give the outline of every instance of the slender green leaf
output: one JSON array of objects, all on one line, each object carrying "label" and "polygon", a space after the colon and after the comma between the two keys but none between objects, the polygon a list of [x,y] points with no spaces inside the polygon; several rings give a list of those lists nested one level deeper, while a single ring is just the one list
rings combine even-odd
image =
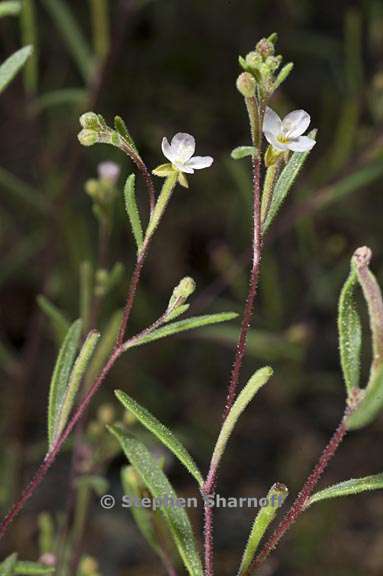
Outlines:
[{"label": "slender green leaf", "polygon": [[131,174],[127,179],[124,189],[125,205],[132,229],[133,234],[139,251],[142,246],[143,242],[143,231],[139,212],[136,201],[135,190],[135,175]]},{"label": "slender green leaf", "polygon": [[34,109],[40,112],[41,111],[55,107],[64,106],[76,106],[80,108],[84,107],[87,101],[87,91],[81,88],[63,88],[65,89],[54,90],[42,94],[34,103]]},{"label": "slender green leaf", "polygon": [[61,345],[69,328],[70,324],[66,317],[60,309],[49,301],[44,295],[39,295],[37,298],[37,302],[40,308],[46,315],[49,319],[51,323],[52,328],[55,335],[58,343]]},{"label": "slender green leaf", "polygon": [[14,568],[16,564],[17,560],[17,554],[15,553],[6,558],[0,565],[0,576],[13,576],[14,574]]},{"label": "slender green leaf", "polygon": [[24,70],[24,82],[27,93],[32,94],[36,93],[38,85],[38,39],[35,0],[23,0],[22,4],[21,19],[22,43],[26,45],[33,45],[33,53],[26,63]]},{"label": "slender green leaf", "polygon": [[338,311],[338,328],[340,356],[343,375],[347,390],[349,394],[359,386],[360,374],[360,362],[362,339],[362,330],[359,315],[354,300],[354,292],[355,288],[358,284],[358,279],[356,273],[352,266],[349,276],[342,289],[339,300]]},{"label": "slender green leaf", "polygon": [[230,311],[226,313],[220,313],[208,315],[204,315],[190,318],[167,324],[142,337],[134,338],[127,341],[124,346],[125,350],[145,344],[175,334],[197,328],[231,320],[237,317],[239,315]]},{"label": "slender green leaf", "polygon": [[367,491],[371,491],[381,489],[383,489],[383,473],[356,479],[351,479],[331,486],[312,495],[307,505],[308,506],[320,501],[332,498],[354,495]]},{"label": "slender green leaf", "polygon": [[[275,185],[272,200],[263,227],[263,233],[265,233],[278,212],[288,193],[295,181],[305,161],[310,153],[310,151],[305,152],[294,152],[285,167],[282,171]],[[316,130],[314,130],[309,133],[309,137],[315,138],[316,134]]]},{"label": "slender green leaf", "polygon": [[137,147],[124,121],[120,116],[115,116],[114,121],[114,127],[117,132],[121,135],[134,150],[138,153]]},{"label": "slender green leaf", "polygon": [[70,374],[69,380],[61,404],[61,408],[59,414],[57,414],[57,423],[55,427],[55,436],[58,436],[63,430],[69,418],[73,404],[83,376],[88,366],[94,351],[100,335],[97,331],[91,331],[88,335],[74,364],[73,368]]},{"label": "slender green leaf", "polygon": [[54,574],[55,570],[55,567],[44,566],[44,565],[35,562],[21,561],[16,563],[14,570],[14,575],[21,575],[25,576],[32,575],[39,575]]},{"label": "slender green leaf", "polygon": [[102,332],[100,340],[92,360],[91,361],[85,378],[84,389],[88,390],[98,376],[110,354],[116,341],[121,323],[123,313],[122,310],[117,310],[111,317],[108,323]]},{"label": "slender green leaf", "polygon": [[254,146],[240,146],[235,148],[234,148],[231,153],[231,158],[235,160],[241,159],[250,156],[256,156],[257,152],[257,148]]},{"label": "slender green leaf", "polygon": [[68,2],[61,0],[43,0],[44,5],[49,12],[67,45],[68,48],[84,79],[88,81],[93,71],[94,65],[92,54],[88,43],[79,27],[76,19],[69,6]]},{"label": "slender green leaf", "polygon": [[51,514],[47,512],[43,512],[38,515],[39,539],[39,549],[40,555],[51,553],[54,551],[56,544],[56,538],[54,522]]},{"label": "slender green leaf", "polygon": [[18,178],[4,168],[0,168],[0,187],[5,189],[6,191],[24,204],[28,205],[28,208],[33,208],[39,211],[46,211],[47,207],[47,203],[39,191],[35,189]]},{"label": "slender green leaf", "polygon": [[93,267],[90,261],[83,261],[80,265],[80,292],[79,296],[80,304],[80,316],[83,322],[83,331],[88,332],[91,316],[91,310],[93,297],[94,283],[94,272]]},{"label": "slender green leaf", "polygon": [[21,9],[21,2],[16,0],[5,0],[0,3],[0,18],[8,16],[16,16],[20,13]]},{"label": "slender green leaf", "polygon": [[346,422],[347,428],[350,430],[362,428],[372,422],[383,408],[383,366],[382,366],[372,374],[368,386],[364,392],[364,396],[360,403],[347,419]]},{"label": "slender green leaf", "polygon": [[67,388],[69,379],[81,337],[82,324],[81,320],[76,320],[69,329],[59,352],[51,380],[49,396],[48,421],[48,433],[49,447],[51,448],[53,443],[56,438],[61,411],[66,397]]},{"label": "slender green leaf", "polygon": [[24,65],[29,57],[31,56],[33,50],[32,46],[27,46],[20,49],[12,55],[5,60],[0,66],[0,93],[4,90]]},{"label": "slender green leaf", "polygon": [[[142,442],[126,432],[122,427],[115,426],[108,426],[109,431],[115,436],[124,452],[153,497],[163,500],[166,496],[171,502],[177,502],[177,497],[170,483],[159,465]],[[160,509],[169,527],[186,568],[191,576],[203,576],[203,572],[201,562],[196,547],[192,528],[188,516],[183,507],[173,506],[161,506]]]},{"label": "slender green leaf", "polygon": [[263,536],[269,526],[274,519],[288,494],[288,490],[286,486],[282,484],[276,483],[270,489],[267,496],[267,506],[261,507],[255,519],[242,559],[240,568],[237,576],[243,576],[247,573]]},{"label": "slender green leaf", "polygon": [[203,478],[197,466],[192,458],[181,442],[177,439],[173,433],[156,418],[145,408],[139,404],[124,392],[120,390],[116,390],[115,395],[125,408],[129,411],[149,430],[166,446],[167,446],[197,481],[201,487],[203,483]]},{"label": "slender green leaf", "polygon": [[[152,511],[141,506],[131,506],[130,509],[134,519],[141,533],[152,549],[163,559],[163,552],[157,538],[157,534],[154,525],[153,511]],[[124,494],[134,501],[135,498],[140,499],[142,498],[142,494],[135,480],[136,473],[133,466],[126,466],[121,471],[121,478]]]},{"label": "slender green leaf", "polygon": [[250,402],[261,387],[266,384],[274,372],[271,367],[265,367],[258,370],[250,379],[238,396],[225,420],[218,438],[213,454],[211,464],[211,468],[216,469],[222,457],[228,441],[231,435],[235,425],[240,416]]}]

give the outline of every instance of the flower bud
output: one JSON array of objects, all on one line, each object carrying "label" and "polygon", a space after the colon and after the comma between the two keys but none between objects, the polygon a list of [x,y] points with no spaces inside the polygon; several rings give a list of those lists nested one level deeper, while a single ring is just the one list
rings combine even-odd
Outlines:
[{"label": "flower bud", "polygon": [[114,408],[111,404],[102,404],[99,408],[97,412],[97,417],[99,421],[103,424],[111,424],[113,421],[115,417],[115,413]]},{"label": "flower bud", "polygon": [[274,55],[274,44],[269,40],[265,38],[263,38],[257,43],[256,48],[256,50],[261,56],[264,60],[270,56]]},{"label": "flower bud", "polygon": [[257,67],[262,63],[262,59],[260,55],[255,51],[251,51],[246,55],[246,59],[245,60],[246,64],[252,68],[256,68]]},{"label": "flower bud", "polygon": [[78,139],[81,144],[85,146],[91,146],[97,143],[98,141],[98,137],[97,132],[91,129],[83,129],[78,135]]},{"label": "flower bud", "polygon": [[168,305],[168,311],[184,304],[191,295],[195,290],[196,284],[193,278],[189,277],[184,277],[174,289]]},{"label": "flower bud", "polygon": [[106,161],[100,163],[97,168],[99,178],[103,180],[107,180],[111,184],[116,184],[120,174],[120,167],[114,162],[110,161]]},{"label": "flower bud", "polygon": [[239,92],[246,98],[250,98],[255,96],[256,86],[256,82],[254,78],[251,74],[247,72],[242,72],[237,79],[236,85]]},{"label": "flower bud", "polygon": [[102,128],[98,117],[96,113],[92,112],[88,112],[83,114],[82,114],[79,120],[82,127],[86,129],[94,130],[98,130]]}]

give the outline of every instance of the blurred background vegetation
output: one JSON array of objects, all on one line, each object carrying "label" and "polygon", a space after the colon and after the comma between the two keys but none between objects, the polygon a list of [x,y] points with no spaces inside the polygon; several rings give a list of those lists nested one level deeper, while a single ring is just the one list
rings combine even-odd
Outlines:
[{"label": "blurred background vegetation", "polygon": [[[340,418],[344,397],[338,358],[336,324],[337,299],[354,248],[367,243],[374,252],[373,269],[383,282],[382,223],[383,197],[383,3],[379,0],[325,2],[288,0],[111,0],[106,3],[109,22],[102,16],[103,1],[24,0],[21,16],[0,19],[2,60],[19,46],[32,43],[36,49],[24,72],[1,97],[0,184],[0,357],[1,361],[0,448],[0,508],[6,510],[45,452],[47,388],[57,346],[49,320],[36,302],[42,293],[71,319],[78,315],[80,262],[97,260],[97,227],[83,183],[96,175],[98,162],[111,159],[121,165],[120,192],[132,165],[120,153],[105,146],[83,149],[77,140],[79,114],[92,108],[110,120],[117,113],[125,119],[147,164],[153,168],[163,161],[160,149],[161,138],[183,130],[196,136],[198,153],[214,155],[214,167],[192,177],[190,190],[178,189],[151,250],[130,327],[132,334],[158,317],[180,277],[191,274],[199,285],[192,312],[241,310],[246,291],[250,236],[250,176],[248,162],[230,160],[230,149],[249,142],[245,109],[235,86],[238,54],[248,53],[260,37],[279,32],[278,51],[296,64],[293,72],[271,104],[281,114],[300,107],[310,112],[319,141],[266,241],[260,290],[243,378],[266,362],[275,368],[275,377],[243,417],[225,457],[219,485],[219,494],[263,496],[273,481],[282,481],[295,493]],[[221,418],[238,325],[233,322],[144,347],[123,357],[93,404],[91,419],[96,422],[100,405],[112,404],[117,416],[122,414],[113,397],[113,388],[125,389],[179,434],[205,470]],[[314,506],[285,539],[266,572],[289,576],[354,576],[383,574],[383,498],[379,493]],[[147,548],[126,510],[102,511],[94,497],[82,549],[99,560],[101,574],[134,576],[158,573],[157,560]],[[71,455],[63,454],[36,495],[14,525],[5,543],[4,554],[17,549],[24,557],[37,558],[37,515],[44,510],[60,515],[66,507]],[[383,439],[383,420],[347,439],[327,474],[324,483],[381,472],[380,446]],[[218,574],[232,574],[237,567],[253,515],[253,510],[219,510],[215,516]],[[104,328],[113,310],[122,305],[135,250],[119,194],[107,263],[123,262],[126,275],[104,302],[98,322]],[[169,459],[166,470],[180,495],[194,495],[194,487],[179,465]],[[124,458],[114,458],[105,470],[113,495],[121,493],[118,472]],[[140,181],[142,209],[147,209],[145,191]]]}]

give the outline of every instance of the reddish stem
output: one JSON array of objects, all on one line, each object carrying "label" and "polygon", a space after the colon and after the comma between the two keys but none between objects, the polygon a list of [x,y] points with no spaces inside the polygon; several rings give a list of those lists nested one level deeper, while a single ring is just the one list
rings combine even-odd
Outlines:
[{"label": "reddish stem", "polygon": [[265,561],[278,544],[285,533],[296,521],[299,516],[305,509],[312,493],[345,436],[347,431],[345,420],[349,413],[347,409],[339,425],[329,442],[323,451],[318,462],[309,476],[301,490],[290,508],[260,552],[253,562],[244,576],[248,576]]},{"label": "reddish stem", "polygon": [[147,251],[148,244],[144,244],[142,252],[138,256],[133,273],[131,279],[127,298],[123,313],[123,315],[117,340],[116,343],[116,348],[121,347],[123,343],[127,325],[134,302],[135,297],[137,289],[145,259]]},{"label": "reddish stem", "polygon": [[101,385],[107,375],[123,351],[122,347],[117,347],[114,351],[93,385],[84,397],[73,416],[62,433],[57,439],[30,482],[26,487],[18,500],[13,506],[0,525],[0,541],[10,525],[28,501],[34,492],[39,486],[54,462],[63,445],[87,409],[94,395]]},{"label": "reddish stem", "polygon": [[[262,241],[261,230],[260,207],[260,172],[261,162],[259,158],[254,158],[252,163],[253,169],[253,256],[249,284],[249,289],[244,310],[239,339],[236,349],[235,357],[230,380],[224,413],[224,419],[226,418],[234,402],[236,396],[241,368],[246,350],[247,339],[252,317],[260,269]],[[213,508],[209,506],[205,499],[204,509],[205,523],[205,540],[204,544],[205,550],[205,572],[206,576],[213,576],[214,572],[213,525]],[[206,496],[212,496],[215,491],[218,466],[211,463],[203,491]]]}]

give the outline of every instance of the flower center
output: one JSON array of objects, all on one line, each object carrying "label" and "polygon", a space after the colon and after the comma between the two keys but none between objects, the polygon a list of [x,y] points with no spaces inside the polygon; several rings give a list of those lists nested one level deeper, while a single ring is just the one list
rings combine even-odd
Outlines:
[{"label": "flower center", "polygon": [[277,141],[283,144],[285,144],[289,142],[289,138],[285,135],[282,133],[277,136]]}]

